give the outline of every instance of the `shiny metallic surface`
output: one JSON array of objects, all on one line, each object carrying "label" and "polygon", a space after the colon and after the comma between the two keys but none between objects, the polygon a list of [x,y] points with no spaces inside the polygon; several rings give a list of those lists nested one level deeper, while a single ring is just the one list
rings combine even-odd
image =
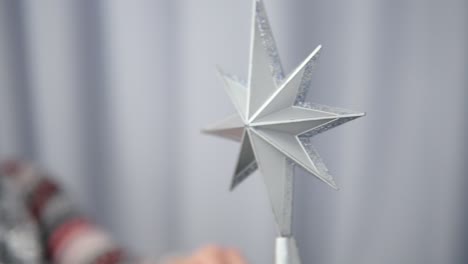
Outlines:
[{"label": "shiny metallic surface", "polygon": [[301,263],[295,239],[292,237],[278,237],[276,240],[275,261],[275,264],[299,264]]}]

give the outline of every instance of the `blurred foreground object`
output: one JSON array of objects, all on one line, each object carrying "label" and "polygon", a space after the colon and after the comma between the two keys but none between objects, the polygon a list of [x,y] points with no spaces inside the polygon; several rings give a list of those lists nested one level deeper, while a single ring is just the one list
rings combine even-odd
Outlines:
[{"label": "blurred foreground object", "polygon": [[276,242],[276,264],[301,264],[296,244],[292,232],[293,182],[294,166],[298,165],[311,174],[337,190],[335,182],[311,142],[311,137],[365,115],[362,113],[309,103],[306,99],[310,87],[312,72],[318,59],[321,46],[319,45],[299,67],[286,77],[281,63],[262,0],[254,0],[251,48],[250,46],[249,78],[247,86],[235,78],[229,76],[220,71],[226,90],[238,112],[206,130],[205,132],[242,142],[241,149],[231,186],[232,190],[258,168],[262,173],[280,235]]},{"label": "blurred foreground object", "polygon": [[[7,197],[1,197],[0,202],[7,206],[6,214],[2,214],[1,221],[7,224],[13,220],[16,224],[9,228],[10,232],[17,234],[13,239],[5,240],[8,248],[4,263],[61,263],[66,264],[77,263],[128,263],[135,260],[128,257],[115,245],[106,233],[97,228],[89,221],[74,209],[73,204],[56,183],[51,180],[43,171],[28,163],[10,161],[2,164],[0,173],[7,177],[1,177],[3,187],[8,188]],[[14,194],[8,194],[13,190]]]},{"label": "blurred foreground object", "polygon": [[[157,262],[135,258],[128,255],[118,247],[107,234],[97,227],[75,210],[73,204],[60,188],[43,171],[28,163],[11,161],[0,165],[0,264],[32,264],[45,263],[70,264],[119,264],[144,263],[149,264]],[[161,262],[165,264],[220,264],[224,263],[239,264],[247,264],[241,255],[234,250],[213,246],[209,246],[196,251],[192,256],[172,258]]]},{"label": "blurred foreground object", "polygon": [[11,180],[4,177],[0,177],[0,263],[10,264],[31,263],[40,263],[42,258],[37,225],[33,220],[27,209],[22,202],[18,188],[13,184]]}]

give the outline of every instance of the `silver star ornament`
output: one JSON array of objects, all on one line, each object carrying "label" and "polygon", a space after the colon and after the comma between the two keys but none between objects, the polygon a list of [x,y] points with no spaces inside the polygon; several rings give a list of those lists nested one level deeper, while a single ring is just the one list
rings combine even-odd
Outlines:
[{"label": "silver star ornament", "polygon": [[365,114],[310,103],[306,100],[311,81],[312,72],[319,56],[321,46],[317,47],[292,73],[285,77],[276,46],[262,1],[254,0],[254,6],[248,80],[246,84],[234,77],[228,75],[219,69],[219,73],[224,83],[224,87],[236,109],[237,113],[204,130],[205,132],[241,142],[241,148],[231,185],[232,190],[258,168],[263,176],[281,236],[286,237],[291,236],[293,181],[293,169],[296,164],[333,188],[337,189],[336,185],[320,157],[311,144],[311,138],[316,135],[364,115]]}]

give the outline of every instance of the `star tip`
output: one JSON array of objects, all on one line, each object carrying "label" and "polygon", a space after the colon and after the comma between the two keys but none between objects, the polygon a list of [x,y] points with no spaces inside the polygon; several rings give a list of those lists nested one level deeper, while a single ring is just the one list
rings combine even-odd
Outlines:
[{"label": "star tip", "polygon": [[322,47],[322,45],[318,45],[311,53],[307,59],[305,60],[308,61],[319,55]]},{"label": "star tip", "polygon": [[258,19],[266,15],[265,13],[265,9],[263,0],[253,0],[252,9],[253,7],[253,13],[254,23],[258,23]]},{"label": "star tip", "polygon": [[319,53],[321,51],[322,47],[321,43],[320,45],[318,45],[315,49],[313,53]]},{"label": "star tip", "polygon": [[222,76],[223,74],[224,76],[224,72],[219,64],[215,64],[215,70],[218,71],[216,72]]},{"label": "star tip", "polygon": [[356,118],[358,118],[366,116],[368,114],[365,112],[361,113],[359,113],[355,114]]},{"label": "star tip", "polygon": [[328,181],[327,182],[335,191],[339,191],[340,189],[337,185],[335,181],[332,179],[331,179]]},{"label": "star tip", "polygon": [[366,114],[365,112],[360,113],[358,112],[353,112],[355,113],[351,113],[347,115],[344,116],[348,117],[359,118],[367,115]]},{"label": "star tip", "polygon": [[[253,1],[253,5],[254,11],[255,11],[258,5],[262,4],[262,0],[253,0],[252,3]],[[253,13],[256,15],[256,12]]]},{"label": "star tip", "polygon": [[211,129],[207,128],[202,128],[201,130],[200,128],[200,133],[205,134],[210,134],[211,133]]},{"label": "star tip", "polygon": [[336,184],[335,182],[327,182],[328,184],[333,190],[337,191],[341,190],[340,189]]}]

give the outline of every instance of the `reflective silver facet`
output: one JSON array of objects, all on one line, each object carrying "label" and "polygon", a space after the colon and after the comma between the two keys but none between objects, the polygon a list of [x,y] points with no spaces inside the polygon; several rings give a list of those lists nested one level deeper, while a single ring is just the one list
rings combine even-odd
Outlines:
[{"label": "reflective silver facet", "polygon": [[260,108],[254,115],[250,117],[250,120],[253,121],[258,118],[266,116],[280,110],[290,107],[294,105],[297,99],[299,92],[306,93],[301,90],[307,90],[310,85],[311,77],[311,73],[313,69],[317,59],[321,46],[318,46],[309,56],[284,82],[263,104]]},{"label": "reflective silver facet", "polygon": [[247,106],[247,119],[250,119],[273,93],[277,90],[277,88],[282,81],[284,75],[274,39],[270,27],[266,13],[262,1],[255,1],[254,6],[254,12],[252,22],[252,34],[250,55]]},{"label": "reflective silver facet", "polygon": [[218,73],[225,83],[225,89],[237,111],[242,119],[247,119],[246,113],[247,97],[247,88],[243,85],[241,81],[234,77],[226,74],[222,71],[220,67],[218,67]]},{"label": "reflective silver facet", "polygon": [[202,132],[218,136],[237,141],[241,141],[244,131],[244,124],[240,116],[235,114],[230,116],[219,122],[203,130]]},{"label": "reflective silver facet", "polygon": [[257,169],[257,164],[252,147],[250,136],[250,134],[245,130],[243,137],[242,143],[237,165],[231,185],[231,190],[232,190],[245,179]]},{"label": "reflective silver facet", "polygon": [[293,168],[288,158],[271,144],[252,130],[249,130],[249,134],[251,138],[256,158],[266,186],[269,196],[276,222],[278,226],[279,232],[282,236],[287,236],[291,235],[293,188]]}]

